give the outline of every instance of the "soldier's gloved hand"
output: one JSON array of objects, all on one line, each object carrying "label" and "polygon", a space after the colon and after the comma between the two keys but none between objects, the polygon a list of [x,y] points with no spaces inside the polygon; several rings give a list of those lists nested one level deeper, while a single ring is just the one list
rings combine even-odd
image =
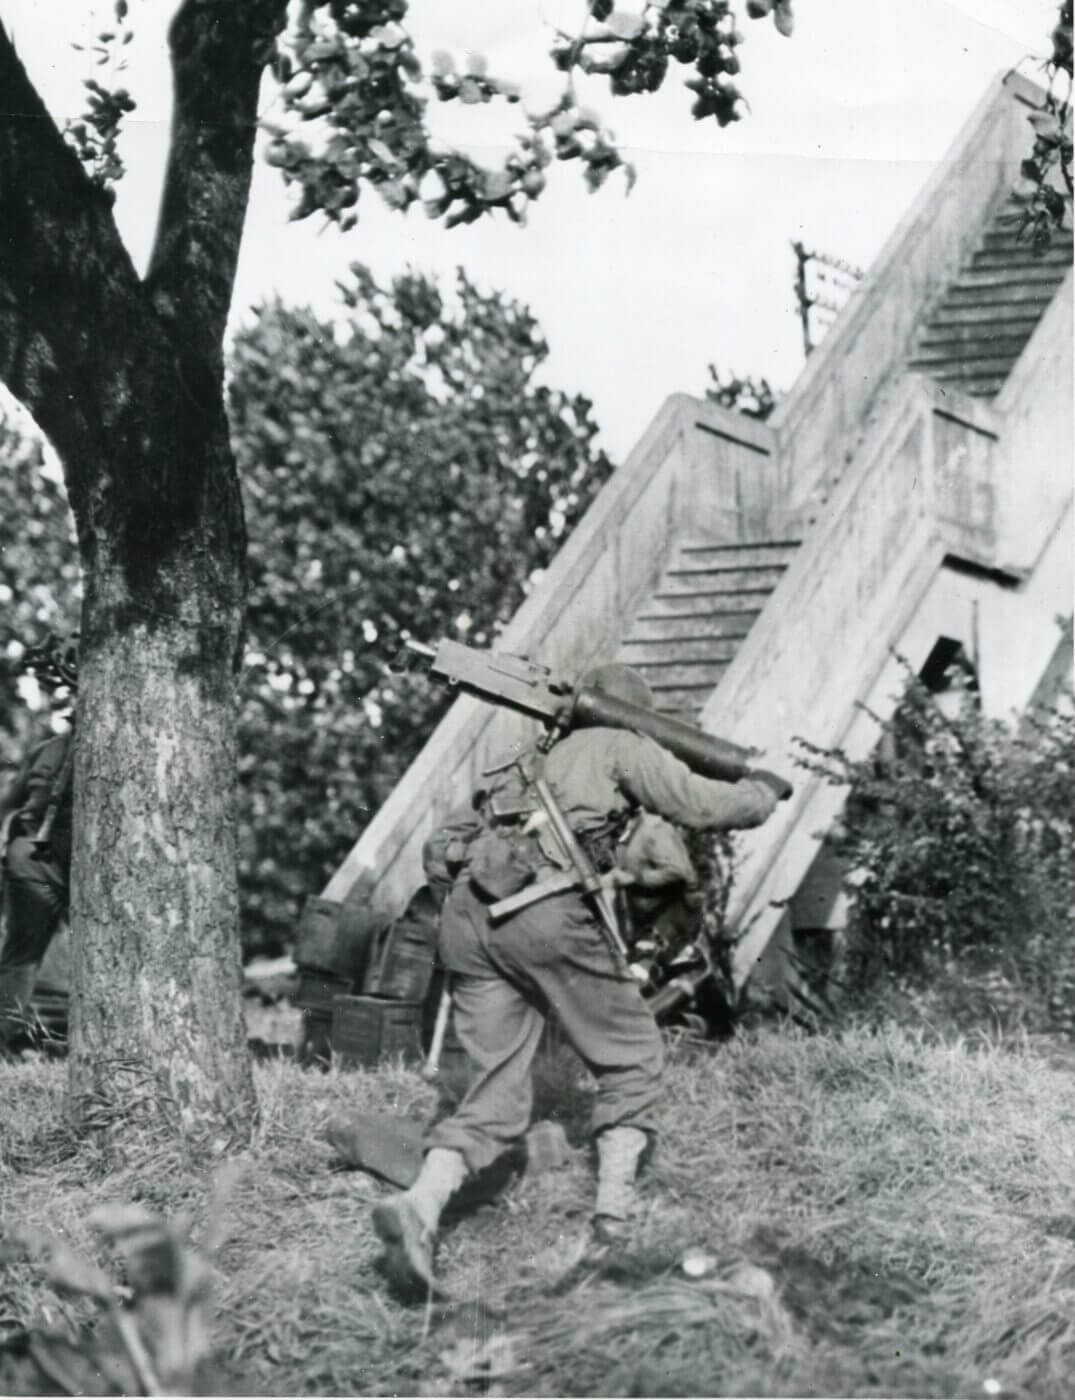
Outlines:
[{"label": "soldier's gloved hand", "polygon": [[748,769],[745,776],[767,785],[779,801],[787,801],[793,794],[794,790],[792,784],[781,776],[770,770],[762,769]]}]

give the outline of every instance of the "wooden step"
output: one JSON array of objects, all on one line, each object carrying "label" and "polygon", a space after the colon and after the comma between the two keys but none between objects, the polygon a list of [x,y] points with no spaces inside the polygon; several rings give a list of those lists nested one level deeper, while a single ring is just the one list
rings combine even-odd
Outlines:
[{"label": "wooden step", "polygon": [[1026,285],[949,287],[943,305],[943,312],[961,314],[969,308],[991,310],[995,315],[999,310],[1002,315],[1014,314],[1008,308],[1018,308],[1022,311],[1036,311],[1039,316],[1055,295],[1056,286],[1050,283],[1031,283]]},{"label": "wooden step", "polygon": [[973,397],[987,399],[996,397],[1003,385],[1007,376],[979,376],[955,381],[943,381],[954,383],[961,393]]},{"label": "wooden step", "polygon": [[660,582],[656,596],[663,597],[705,593],[716,594],[745,590],[756,592],[760,590],[771,591],[779,582],[784,572],[784,565],[771,566],[767,565],[745,566],[730,565],[725,567],[677,567],[667,570]]},{"label": "wooden step", "polygon": [[1062,246],[1052,245],[1040,253],[1035,252],[1031,244],[1027,243],[1004,246],[987,246],[979,249],[972,257],[970,266],[977,269],[998,268],[1002,267],[1021,270],[1031,267],[1046,267],[1054,269],[1059,278],[1072,262],[1072,245]]},{"label": "wooden step", "polygon": [[719,681],[719,677],[712,681],[702,681],[695,685],[673,685],[650,681],[657,708],[663,713],[678,713],[683,717],[691,719],[698,714]]},{"label": "wooden step", "polygon": [[1048,304],[1044,293],[1040,303],[1018,302],[1005,307],[992,300],[984,300],[980,303],[968,300],[944,301],[933,313],[922,330],[923,335],[953,327],[995,326],[1004,328],[1013,327],[1032,329],[1040,318],[1042,306]]},{"label": "wooden step", "polygon": [[786,566],[798,548],[799,541],[778,541],[752,544],[715,545],[703,542],[690,542],[679,545],[671,569],[773,566]]},{"label": "wooden step", "polygon": [[710,636],[671,639],[659,638],[641,640],[632,637],[622,643],[618,658],[625,663],[648,671],[655,667],[684,665],[689,666],[717,661],[725,664],[732,659],[746,634],[742,633],[736,636]]},{"label": "wooden step", "polygon": [[962,345],[933,345],[920,348],[909,360],[911,367],[929,372],[933,366],[941,367],[953,364],[978,362],[987,360],[998,367],[1005,365],[1009,367],[1013,365],[1027,342],[1023,339],[1013,345],[1006,342],[968,342]]},{"label": "wooden step", "polygon": [[918,342],[919,351],[945,350],[970,344],[1012,348],[1018,352],[1027,341],[1037,322],[1037,318],[1024,318],[1014,323],[1005,322],[958,324],[940,324],[932,321],[922,333]]},{"label": "wooden step", "polygon": [[697,613],[638,616],[632,624],[624,643],[648,644],[652,642],[676,640],[713,640],[719,638],[743,639],[760,613],[760,608],[714,613]]},{"label": "wooden step", "polygon": [[725,654],[719,657],[672,661],[667,660],[646,662],[632,658],[629,664],[640,672],[655,692],[670,689],[712,689],[716,684],[732,659],[736,650],[734,646],[726,649]]},{"label": "wooden step", "polygon": [[748,589],[712,591],[657,593],[646,600],[636,619],[638,623],[671,619],[710,618],[748,614],[756,615],[764,605],[772,590],[768,588]]},{"label": "wooden step", "polygon": [[1009,356],[979,356],[972,358],[953,358],[943,361],[931,361],[923,362],[916,359],[909,361],[909,367],[927,374],[932,378],[944,381],[966,378],[970,379],[995,376],[1006,378],[1015,361]]},{"label": "wooden step", "polygon": [[1021,285],[1044,284],[1058,286],[1062,279],[1053,265],[1030,266],[1013,271],[1006,268],[977,270],[973,268],[963,268],[949,290],[988,287],[1002,287],[1017,284]]},{"label": "wooden step", "polygon": [[[982,247],[990,250],[1006,248],[1025,248],[1030,246],[1030,240],[1020,232],[1024,216],[1020,213],[1016,219],[996,222],[985,231],[982,241]],[[1071,250],[1073,241],[1072,231],[1068,229],[1054,230],[1047,252],[1051,252],[1056,248]]]}]

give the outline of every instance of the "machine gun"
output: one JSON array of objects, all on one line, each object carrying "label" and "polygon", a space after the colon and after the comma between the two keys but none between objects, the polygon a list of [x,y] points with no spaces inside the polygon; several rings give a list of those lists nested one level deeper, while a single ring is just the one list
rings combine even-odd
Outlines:
[{"label": "machine gun", "polygon": [[522,657],[480,650],[443,638],[435,648],[408,639],[405,647],[430,661],[429,674],[461,692],[534,718],[546,726],[545,749],[574,728],[600,726],[628,729],[647,735],[681,760],[700,776],[734,782],[748,775],[755,752],[708,733],[692,725],[608,695],[581,684],[573,685],[555,677],[549,668]]}]

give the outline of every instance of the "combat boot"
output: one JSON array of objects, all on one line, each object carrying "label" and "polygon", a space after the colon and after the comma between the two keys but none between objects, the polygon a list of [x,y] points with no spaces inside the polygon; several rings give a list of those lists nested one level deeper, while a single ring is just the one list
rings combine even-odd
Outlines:
[{"label": "combat boot", "polygon": [[468,1172],[461,1152],[434,1147],[425,1155],[419,1177],[408,1190],[378,1204],[374,1209],[372,1217],[374,1229],[386,1247],[387,1272],[399,1291],[409,1294],[436,1295],[440,1293],[435,1279],[433,1255],[437,1230],[444,1207],[462,1184]]},{"label": "combat boot", "polygon": [[629,1218],[635,1199],[635,1180],[639,1163],[648,1142],[647,1133],[633,1126],[617,1126],[601,1132],[597,1137],[598,1165],[598,1186],[592,1225],[594,1241],[600,1245],[622,1245],[629,1235]]}]

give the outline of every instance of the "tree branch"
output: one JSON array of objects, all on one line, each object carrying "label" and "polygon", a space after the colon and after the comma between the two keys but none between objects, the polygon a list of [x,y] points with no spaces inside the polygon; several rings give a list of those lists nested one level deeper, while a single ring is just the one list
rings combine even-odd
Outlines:
[{"label": "tree branch", "polygon": [[176,342],[219,379],[223,371],[222,343],[230,304],[251,179],[260,81],[273,41],[285,22],[286,0],[184,0],[172,24],[170,35],[174,81],[172,137],[157,234],[146,282],[155,309],[171,325]]},{"label": "tree branch", "polygon": [[80,460],[93,439],[102,438],[111,409],[120,407],[123,393],[104,396],[98,391],[107,378],[114,388],[132,358],[130,349],[148,312],[137,277],[115,225],[109,196],[90,181],[73,152],[68,148],[24,68],[4,27],[0,24],[0,378],[32,414],[66,460]]}]

